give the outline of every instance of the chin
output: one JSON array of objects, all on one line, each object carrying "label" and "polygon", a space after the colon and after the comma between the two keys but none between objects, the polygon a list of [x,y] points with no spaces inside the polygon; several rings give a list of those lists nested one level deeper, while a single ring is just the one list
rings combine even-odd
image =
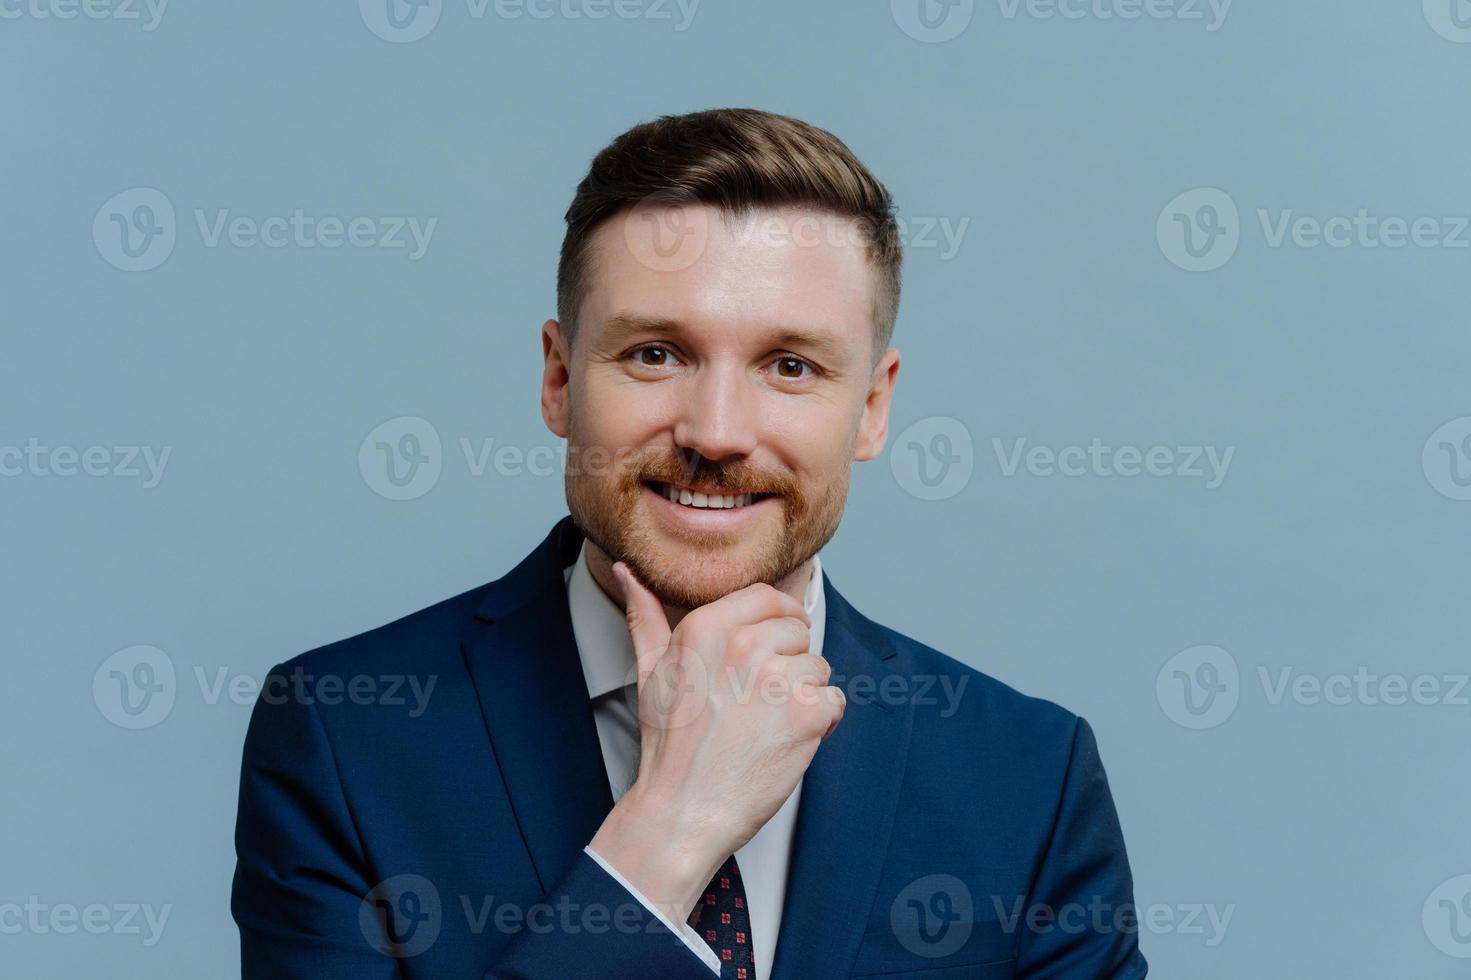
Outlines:
[{"label": "chin", "polygon": [[655,538],[646,552],[630,556],[630,564],[653,593],[665,603],[688,610],[707,604],[759,581],[776,582],[775,563],[771,558],[762,556],[745,541],[726,547],[713,547],[685,542],[668,542]]}]

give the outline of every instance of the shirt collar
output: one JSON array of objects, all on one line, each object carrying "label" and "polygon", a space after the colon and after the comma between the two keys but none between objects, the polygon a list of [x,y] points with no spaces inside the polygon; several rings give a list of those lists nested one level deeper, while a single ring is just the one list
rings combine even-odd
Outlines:
[{"label": "shirt collar", "polygon": [[[627,628],[624,610],[617,606],[592,577],[586,562],[587,544],[585,540],[575,562],[564,570],[573,630],[590,699],[594,699],[637,683],[636,658]],[[808,651],[821,656],[825,624],[825,598],[820,556],[814,555],[811,561],[812,572],[804,596],[803,605],[811,620],[811,641]]]}]

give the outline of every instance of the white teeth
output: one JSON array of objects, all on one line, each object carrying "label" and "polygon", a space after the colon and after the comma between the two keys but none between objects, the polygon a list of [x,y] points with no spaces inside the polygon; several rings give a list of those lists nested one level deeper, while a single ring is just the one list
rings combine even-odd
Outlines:
[{"label": "white teeth", "polygon": [[727,509],[747,506],[754,502],[753,494],[748,493],[736,494],[708,494],[701,492],[695,492],[668,484],[663,491],[670,501],[693,507],[707,509]]}]

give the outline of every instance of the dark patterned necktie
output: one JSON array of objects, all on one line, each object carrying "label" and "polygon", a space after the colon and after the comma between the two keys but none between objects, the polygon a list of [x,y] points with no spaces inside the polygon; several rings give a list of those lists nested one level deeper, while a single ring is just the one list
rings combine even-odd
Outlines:
[{"label": "dark patterned necktie", "polygon": [[751,937],[750,921],[744,887],[736,860],[733,854],[717,872],[691,913],[688,922],[710,946],[721,962],[721,975],[724,980],[757,980]]}]

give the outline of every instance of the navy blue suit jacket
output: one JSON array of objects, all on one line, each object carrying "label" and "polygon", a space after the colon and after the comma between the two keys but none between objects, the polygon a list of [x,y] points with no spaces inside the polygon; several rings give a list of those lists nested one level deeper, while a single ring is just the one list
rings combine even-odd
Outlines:
[{"label": "navy blue suit jacket", "polygon": [[[711,970],[583,851],[613,804],[571,627],[562,569],[576,559],[583,537],[567,517],[504,578],[353,638],[309,652],[273,669],[252,715],[242,764],[232,902],[246,980],[410,978],[516,980],[581,978],[711,980]],[[1029,697],[860,615],[824,580],[827,614],[824,653],[850,700],[844,718],[808,768],[797,818],[783,918],[770,980],[889,977],[905,980],[1144,977],[1123,838],[1092,732],[1082,719],[1050,703]]]}]

